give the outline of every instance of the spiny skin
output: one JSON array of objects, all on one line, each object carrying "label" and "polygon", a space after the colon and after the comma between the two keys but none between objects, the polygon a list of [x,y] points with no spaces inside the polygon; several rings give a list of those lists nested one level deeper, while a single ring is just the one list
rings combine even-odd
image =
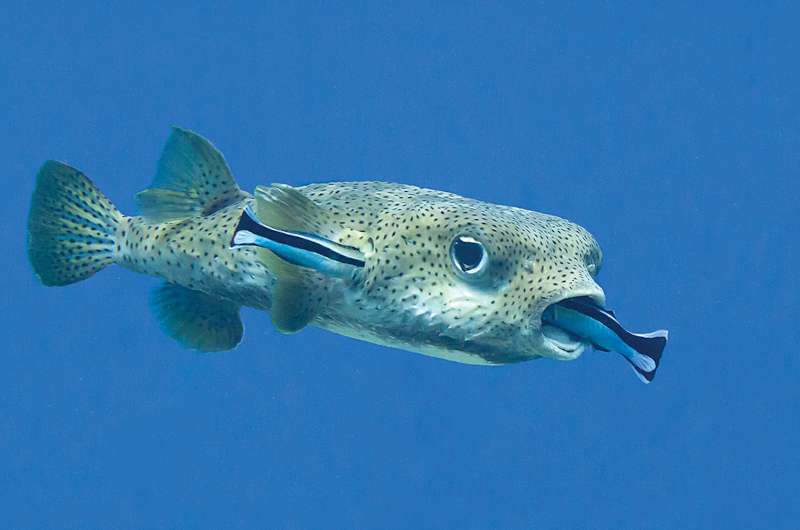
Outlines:
[{"label": "spiny skin", "polygon": [[[561,218],[511,207],[494,205],[450,194],[410,186],[377,182],[312,184],[299,189],[333,216],[342,227],[364,232],[371,242],[365,270],[358,285],[349,286],[342,282],[312,324],[338,333],[462,362],[500,364],[523,361],[545,356],[563,359],[574,358],[572,353],[554,350],[545,343],[540,330],[542,312],[549,305],[567,297],[590,296],[602,306],[605,295],[593,280],[603,261],[596,241],[585,229]],[[480,240],[488,250],[490,261],[488,273],[476,281],[467,281],[458,275],[451,262],[449,251],[452,240],[461,234]],[[348,244],[347,236],[338,243]]]},{"label": "spiny skin", "polygon": [[[593,237],[584,229],[559,217],[467,199],[456,195],[404,185],[376,182],[311,184],[298,189],[328,212],[348,233],[337,243],[357,245],[348,234],[361,231],[372,242],[365,270],[357,284],[330,278],[325,303],[311,324],[347,336],[467,363],[500,364],[524,361],[544,356],[570,360],[571,354],[546,348],[541,332],[541,314],[547,306],[565,297],[590,296],[602,304],[603,293],[593,280],[601,265],[601,253]],[[255,202],[249,197],[211,215],[172,222],[149,224],[140,217],[122,217],[119,234],[120,266],[269,312],[274,279],[251,248],[228,249],[232,235],[244,207]],[[455,272],[448,250],[457,235],[468,235],[483,242],[490,254],[490,269],[478,282],[468,283]]]},{"label": "spiny skin", "polygon": [[193,217],[185,220],[160,223],[149,223],[142,217],[123,217],[120,223],[117,241],[119,255],[117,263],[133,271],[159,277],[167,281],[264,311],[269,311],[274,280],[253,249],[237,249],[232,252],[229,247],[233,232],[245,206],[255,202],[249,197],[209,215]]}]

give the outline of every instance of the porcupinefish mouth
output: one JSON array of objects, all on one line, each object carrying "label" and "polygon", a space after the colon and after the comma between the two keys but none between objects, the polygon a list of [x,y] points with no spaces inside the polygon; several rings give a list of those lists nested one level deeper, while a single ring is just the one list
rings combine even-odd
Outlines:
[{"label": "porcupinefish mouth", "polygon": [[588,339],[577,335],[555,324],[545,317],[549,313],[548,309],[565,300],[574,299],[590,300],[599,307],[603,308],[605,295],[596,292],[575,294],[555,299],[545,308],[541,323],[542,345],[547,357],[559,360],[572,360],[578,357],[588,348],[592,346],[592,342]]},{"label": "porcupinefish mouth", "polygon": [[575,358],[582,354],[585,349],[591,345],[589,341],[571,333],[559,327],[552,325],[543,323],[541,329],[545,348],[549,351],[553,353],[552,357],[557,359],[570,360]]}]

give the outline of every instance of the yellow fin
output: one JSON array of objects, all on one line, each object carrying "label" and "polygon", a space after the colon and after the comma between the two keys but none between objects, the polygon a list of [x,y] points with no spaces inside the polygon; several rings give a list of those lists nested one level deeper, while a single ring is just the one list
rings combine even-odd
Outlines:
[{"label": "yellow fin", "polygon": [[270,312],[271,320],[275,328],[281,333],[290,334],[298,332],[311,322],[317,314],[321,306],[327,303],[328,293],[328,278],[315,270],[293,265],[279,257],[269,250],[260,248],[258,251],[259,257],[276,279]]},{"label": "yellow fin", "polygon": [[255,214],[260,222],[272,228],[291,232],[315,235],[327,240],[352,247],[364,252],[371,250],[367,235],[363,232],[344,228],[336,221],[332,215],[303,194],[301,190],[287,185],[275,183],[272,187],[258,186],[255,191],[255,195],[257,204]]},{"label": "yellow fin", "polygon": [[50,160],[44,163],[37,176],[36,184],[32,197],[27,228],[27,252],[29,261],[38,280],[46,286],[62,286],[83,280],[107,266],[116,263],[119,255],[117,248],[116,233],[123,216],[82,172],[64,163]]},{"label": "yellow fin", "polygon": [[213,296],[172,283],[164,283],[155,287],[151,290],[149,302],[163,332],[179,342],[182,347],[196,350],[200,353],[216,353],[234,349],[242,339],[244,328],[238,312],[241,305],[222,298]]},{"label": "yellow fin", "polygon": [[166,143],[158,163],[157,173],[149,188],[137,194],[134,198],[141,214],[150,222],[163,222],[184,219],[195,216],[208,215],[243,199],[249,195],[238,188],[223,156],[208,140],[193,132],[173,126],[173,131]]}]

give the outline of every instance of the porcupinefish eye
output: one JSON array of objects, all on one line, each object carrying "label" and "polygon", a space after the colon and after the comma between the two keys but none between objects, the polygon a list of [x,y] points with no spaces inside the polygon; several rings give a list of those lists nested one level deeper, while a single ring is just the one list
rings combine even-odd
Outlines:
[{"label": "porcupinefish eye", "polygon": [[466,279],[476,279],[482,276],[488,268],[489,262],[488,252],[483,244],[472,237],[462,235],[456,237],[451,244],[450,249],[450,254],[452,262],[457,272]]}]

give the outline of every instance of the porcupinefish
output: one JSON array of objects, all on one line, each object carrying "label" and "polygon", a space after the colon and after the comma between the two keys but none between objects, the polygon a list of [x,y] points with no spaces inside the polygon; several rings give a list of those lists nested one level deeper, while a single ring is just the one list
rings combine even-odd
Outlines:
[{"label": "porcupinefish", "polygon": [[165,280],[151,291],[150,304],[163,331],[183,346],[201,352],[223,352],[237,347],[244,332],[239,310],[243,305],[268,312],[276,330],[293,334],[309,324],[357,339],[469,364],[508,364],[545,357],[562,360],[576,359],[588,346],[625,355],[643,382],[652,380],[667,339],[666,330],[640,336],[625,331],[611,312],[604,309],[605,293],[594,280],[603,260],[598,244],[588,231],[564,219],[518,208],[488,204],[449,193],[384,182],[341,182],[294,187],[278,184],[257,187],[254,196],[238,189],[222,154],[200,135],[175,127],[158,162],[157,172],[151,186],[134,197],[141,216],[128,217],[119,212],[83,173],[57,160],[44,163],[37,176],[28,222],[28,257],[37,279],[46,286],[62,286],[81,281],[112,263]]}]

